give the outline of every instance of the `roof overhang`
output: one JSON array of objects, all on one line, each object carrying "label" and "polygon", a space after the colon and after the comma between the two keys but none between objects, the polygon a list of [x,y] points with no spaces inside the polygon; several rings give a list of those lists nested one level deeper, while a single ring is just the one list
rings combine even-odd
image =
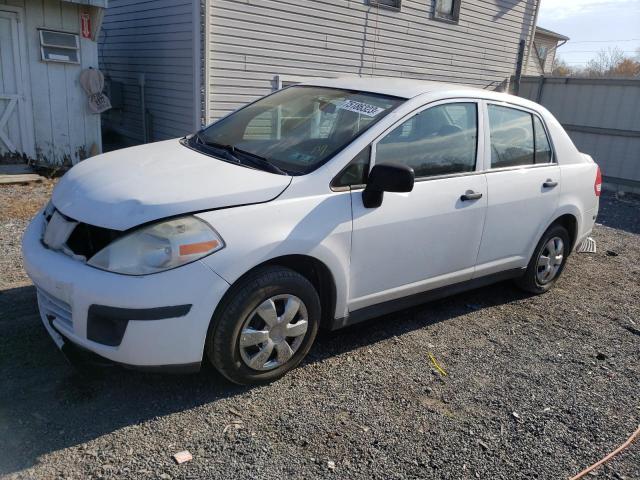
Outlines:
[{"label": "roof overhang", "polygon": [[108,4],[108,0],[61,0],[68,3],[72,3],[76,4],[96,7],[101,8],[107,8]]},{"label": "roof overhang", "polygon": [[559,40],[563,40],[566,41],[570,40],[570,38],[566,36],[540,27],[536,27],[535,34],[538,35],[538,34],[546,36],[555,38]]}]

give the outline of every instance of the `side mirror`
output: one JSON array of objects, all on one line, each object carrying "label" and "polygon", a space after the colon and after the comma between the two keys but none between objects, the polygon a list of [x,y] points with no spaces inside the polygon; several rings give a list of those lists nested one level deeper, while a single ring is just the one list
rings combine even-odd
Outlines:
[{"label": "side mirror", "polygon": [[413,190],[415,174],[412,168],[403,164],[391,163],[375,164],[368,176],[366,188],[363,192],[363,203],[366,208],[376,208],[381,205],[385,191],[390,192],[409,192]]}]

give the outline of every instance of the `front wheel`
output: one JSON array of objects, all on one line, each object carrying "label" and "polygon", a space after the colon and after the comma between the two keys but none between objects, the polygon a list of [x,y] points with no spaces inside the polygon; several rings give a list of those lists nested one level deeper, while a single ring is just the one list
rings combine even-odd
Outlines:
[{"label": "front wheel", "polygon": [[537,294],[544,293],[551,289],[563,271],[568,256],[570,251],[570,238],[566,228],[560,225],[552,225],[545,233],[542,237],[536,248],[525,273],[522,277],[516,280],[516,284],[521,288],[526,291]]},{"label": "front wheel", "polygon": [[303,276],[292,270],[282,267],[270,266],[262,268],[242,279],[234,286],[216,314],[206,344],[208,357],[216,369],[232,382],[245,385],[266,383],[280,377],[298,365],[307,354],[316,336],[321,316],[321,308],[318,294],[313,285]]}]

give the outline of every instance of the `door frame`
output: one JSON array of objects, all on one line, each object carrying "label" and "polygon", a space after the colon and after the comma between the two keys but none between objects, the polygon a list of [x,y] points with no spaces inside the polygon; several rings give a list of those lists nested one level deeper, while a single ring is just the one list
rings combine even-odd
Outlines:
[{"label": "door frame", "polygon": [[415,116],[428,109],[448,104],[461,103],[472,103],[476,104],[477,112],[476,162],[474,171],[451,174],[436,175],[425,177],[416,177],[415,181],[420,182],[445,178],[474,175],[485,173],[484,164],[486,133],[484,113],[484,100],[480,98],[462,96],[460,97],[451,97],[430,102],[422,105],[416,108],[395,122],[374,139],[371,143],[371,154],[369,168],[369,172],[375,164],[377,144],[396,128]]},{"label": "door frame", "polygon": [[0,5],[0,12],[4,11],[16,15],[16,22],[12,29],[12,35],[16,40],[16,44],[13,45],[13,52],[14,58],[18,59],[15,65],[15,74],[18,87],[18,93],[19,97],[16,108],[18,109],[20,137],[22,146],[22,153],[26,154],[28,158],[35,158],[34,121],[31,97],[31,91],[27,49],[27,38],[25,32],[25,10],[21,7],[6,5]]},{"label": "door frame", "polygon": [[[481,234],[475,253],[473,265],[467,268],[448,273],[440,274],[358,297],[352,297],[351,272],[349,276],[350,280],[349,297],[347,303],[350,317],[356,311],[366,312],[370,309],[374,309],[383,304],[393,305],[402,304],[405,298],[420,298],[432,292],[447,288],[452,288],[472,280],[477,263],[477,259],[484,233],[484,223],[486,219],[483,215]],[[377,144],[395,129],[415,116],[429,109],[444,105],[462,103],[472,103],[476,105],[477,136],[476,141],[476,158],[474,171],[418,177],[414,178],[417,187],[424,182],[443,180],[456,180],[468,177],[478,177],[486,173],[484,166],[486,129],[484,111],[485,100],[481,98],[465,96],[455,96],[424,103],[418,106],[395,121],[373,139],[369,144],[371,148],[368,171],[370,172],[376,162]],[[353,218],[352,241],[351,250],[353,260],[354,238],[356,226],[356,205],[352,197],[352,214]],[[349,188],[352,196],[362,192],[367,185],[356,185]]]}]

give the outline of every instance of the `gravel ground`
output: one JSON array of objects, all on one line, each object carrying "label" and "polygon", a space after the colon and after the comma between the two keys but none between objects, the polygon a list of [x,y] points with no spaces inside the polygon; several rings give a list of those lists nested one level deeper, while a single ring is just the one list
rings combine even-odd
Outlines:
[{"label": "gravel ground", "polygon": [[[40,325],[33,291],[19,264],[19,238],[26,219],[0,215],[2,260],[0,293],[0,475],[4,478],[301,478],[566,479],[595,462],[627,439],[640,423],[640,268],[639,203],[604,196],[602,222],[618,228],[599,226],[594,231],[599,253],[571,256],[564,274],[553,292],[539,297],[526,296],[506,282],[388,316],[341,332],[321,335],[306,362],[283,379],[268,386],[250,389],[233,386],[210,370],[189,376],[150,375],[111,368],[83,375],[70,368]],[[640,441],[596,472],[596,478],[640,480]],[[0,203],[3,209],[22,194],[34,208],[44,202],[49,186],[0,188]],[[177,466],[171,456],[180,450],[190,450],[194,460]],[[448,374],[444,376],[431,365],[430,353]]]},{"label": "gravel ground", "polygon": [[56,181],[44,180],[43,182],[24,185],[0,185],[0,292],[13,286],[26,284],[30,282],[22,267],[22,260],[20,249],[22,234],[28,222],[35,214],[41,208],[45,205],[49,198]]}]

